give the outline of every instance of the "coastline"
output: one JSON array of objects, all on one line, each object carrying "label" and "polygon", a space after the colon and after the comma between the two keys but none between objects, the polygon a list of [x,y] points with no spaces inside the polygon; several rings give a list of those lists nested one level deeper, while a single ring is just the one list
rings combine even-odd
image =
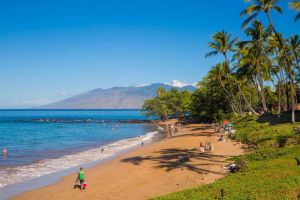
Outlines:
[{"label": "coastline", "polygon": [[[223,168],[226,164],[225,159],[237,155],[244,154],[240,144],[231,141],[221,142],[217,142],[214,131],[203,125],[187,125],[182,127],[178,127],[179,132],[171,138],[161,140],[150,144],[146,144],[143,148],[138,148],[115,157],[107,162],[94,166],[86,171],[88,186],[87,190],[83,192],[73,189],[73,185],[76,175],[75,173],[70,174],[53,184],[26,192],[13,197],[12,199],[22,200],[29,199],[75,199],[128,199],[144,199],[173,192],[202,184],[207,184],[221,178],[225,175]],[[215,147],[214,152],[204,153],[200,153],[196,150],[188,150],[192,156],[189,162],[182,164],[177,161],[178,156],[188,149],[193,149],[198,147],[200,142],[206,143],[206,141],[213,142]]]},{"label": "coastline", "polygon": [[[79,166],[83,166],[85,169],[89,169],[107,162],[123,154],[125,154],[134,150],[140,148],[139,141],[138,137],[131,138],[118,140],[114,142],[105,144],[100,147],[94,148],[73,154],[66,155],[60,158],[56,159],[45,160],[42,162],[55,162],[60,159],[62,163],[66,157],[74,158],[76,161],[76,157],[81,157],[90,153],[95,156],[95,152],[101,152],[101,148],[104,147],[106,151],[100,155],[100,158],[86,159],[90,162],[85,162],[79,165],[74,165],[70,167],[62,168],[61,170],[39,175],[33,178],[10,184],[4,186],[0,188],[0,199],[8,199],[25,192],[47,186],[55,183],[59,181],[63,177],[71,174],[77,171]],[[143,136],[143,140],[145,144],[149,144],[156,141],[160,140],[165,136],[158,130],[154,130],[150,132],[146,132]],[[33,165],[40,165],[40,162],[32,164],[28,166],[33,169]],[[28,167],[26,164],[24,168]]]}]

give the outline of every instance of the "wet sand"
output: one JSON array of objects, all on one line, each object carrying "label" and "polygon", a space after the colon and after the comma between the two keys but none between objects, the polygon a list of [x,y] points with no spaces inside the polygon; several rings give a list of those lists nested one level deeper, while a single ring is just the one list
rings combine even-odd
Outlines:
[{"label": "wet sand", "polygon": [[[177,128],[180,130],[171,138],[167,138],[162,140],[145,146],[128,153],[122,155],[110,161],[85,171],[88,188],[85,190],[73,189],[74,182],[76,178],[77,174],[72,174],[64,177],[57,183],[38,189],[24,193],[12,198],[18,200],[41,200],[45,199],[58,200],[96,199],[109,200],[129,199],[133,200],[138,199],[145,199],[173,192],[203,184],[208,184],[224,176],[225,172],[223,168],[226,164],[225,159],[236,155],[244,154],[240,144],[231,141],[219,142],[213,129],[200,124],[192,124]],[[201,153],[198,150],[200,142],[212,142],[215,147],[214,151]],[[187,151],[191,156],[190,160],[185,163],[178,162],[178,156],[186,153]]]}]

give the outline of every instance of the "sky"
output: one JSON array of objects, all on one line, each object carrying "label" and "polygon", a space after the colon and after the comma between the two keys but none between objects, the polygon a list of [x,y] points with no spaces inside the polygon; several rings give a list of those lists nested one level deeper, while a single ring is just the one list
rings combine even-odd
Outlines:
[{"label": "sky", "polygon": [[[199,81],[207,73],[211,66],[220,61],[222,57],[205,58],[205,53],[209,51],[207,44],[210,40],[211,35],[217,31],[225,30],[239,37],[245,37],[241,29],[242,18],[238,14],[248,5],[242,0],[108,0],[30,0],[22,1],[12,0],[8,1],[0,0],[0,108],[29,108],[59,100],[97,88],[108,88],[116,86],[128,86],[136,84],[142,84],[162,82],[169,82],[175,79],[185,82],[192,83]],[[288,9],[288,0],[281,0],[280,4],[284,10],[285,15],[272,14],[276,28],[286,36],[299,33],[300,23],[293,23],[294,12]],[[261,15],[263,22],[266,19]]]}]

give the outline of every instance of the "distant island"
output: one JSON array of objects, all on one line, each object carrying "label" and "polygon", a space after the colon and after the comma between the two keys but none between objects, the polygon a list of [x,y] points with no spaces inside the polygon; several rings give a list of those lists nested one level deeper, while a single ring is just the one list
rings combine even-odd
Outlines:
[{"label": "distant island", "polygon": [[88,92],[71,97],[66,99],[36,108],[41,109],[138,109],[142,108],[142,106],[145,100],[155,97],[158,88],[163,87],[166,91],[174,88],[178,89],[178,91],[182,91],[186,90],[191,92],[197,89],[194,85],[189,85],[182,87],[178,87],[162,83],[153,84],[142,86],[116,87],[105,89],[100,88],[88,91]]}]

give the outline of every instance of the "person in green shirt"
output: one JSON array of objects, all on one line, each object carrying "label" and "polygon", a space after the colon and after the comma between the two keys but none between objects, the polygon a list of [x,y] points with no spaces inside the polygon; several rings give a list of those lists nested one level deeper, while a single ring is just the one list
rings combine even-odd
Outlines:
[{"label": "person in green shirt", "polygon": [[80,189],[82,189],[83,183],[85,182],[85,178],[84,171],[82,167],[80,167],[80,169],[78,173],[78,176],[75,183],[77,183],[79,180],[80,185]]}]

